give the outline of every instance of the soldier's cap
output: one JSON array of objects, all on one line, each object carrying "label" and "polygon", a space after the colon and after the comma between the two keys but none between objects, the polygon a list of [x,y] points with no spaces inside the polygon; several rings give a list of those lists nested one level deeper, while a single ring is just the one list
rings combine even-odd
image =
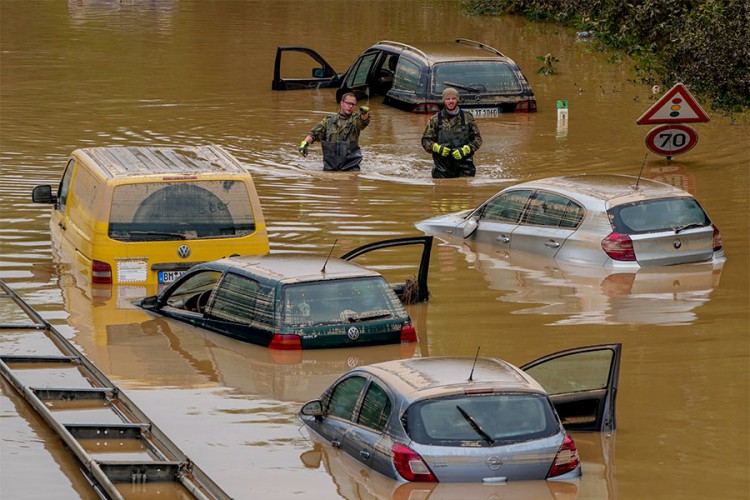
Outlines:
[{"label": "soldier's cap", "polygon": [[457,98],[458,100],[459,96],[459,92],[456,89],[451,87],[446,87],[448,88],[445,88],[442,94],[442,100],[444,101],[447,97],[451,96]]}]

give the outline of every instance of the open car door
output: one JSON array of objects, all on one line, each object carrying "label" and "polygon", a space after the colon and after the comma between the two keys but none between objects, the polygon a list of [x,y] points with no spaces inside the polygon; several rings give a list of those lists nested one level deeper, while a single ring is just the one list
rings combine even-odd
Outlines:
[{"label": "open car door", "polygon": [[[274,76],[272,84],[272,90],[298,90],[316,88],[339,88],[343,75],[337,74],[333,68],[315,51],[309,48],[294,46],[278,46],[274,66]],[[301,67],[294,66],[295,71],[303,72],[310,68],[310,77],[281,77],[282,57],[287,52],[295,52],[307,55],[309,58],[307,63],[301,63]],[[288,58],[293,56],[286,55]]]},{"label": "open car door", "polygon": [[579,347],[551,354],[523,365],[521,368],[539,382],[548,393],[565,428],[571,431],[608,431],[616,429],[615,406],[618,384],[622,343],[613,343]]}]

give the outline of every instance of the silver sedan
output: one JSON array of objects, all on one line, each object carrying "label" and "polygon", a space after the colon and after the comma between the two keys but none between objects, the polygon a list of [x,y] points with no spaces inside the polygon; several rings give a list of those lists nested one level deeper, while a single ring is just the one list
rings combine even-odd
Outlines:
[{"label": "silver sedan", "polygon": [[555,177],[522,183],[506,188],[475,209],[437,216],[417,223],[417,228],[429,234],[488,243],[505,250],[518,250],[578,264],[601,266],[613,269],[631,269],[698,262],[723,262],[724,254],[720,233],[698,202],[690,193],[661,182],[622,175],[602,174]]}]

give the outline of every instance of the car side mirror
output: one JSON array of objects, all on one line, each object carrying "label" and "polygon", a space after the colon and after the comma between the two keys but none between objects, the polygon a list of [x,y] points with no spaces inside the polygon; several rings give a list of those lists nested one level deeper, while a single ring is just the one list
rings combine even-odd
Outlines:
[{"label": "car side mirror", "polygon": [[317,67],[312,69],[312,77],[315,78],[324,78],[325,76],[325,69],[322,67]]},{"label": "car side mirror", "polygon": [[157,302],[157,296],[150,296],[143,298],[140,303],[141,308],[152,310],[156,308]]},{"label": "car side mirror", "polygon": [[32,193],[32,201],[35,203],[46,203],[50,204],[56,202],[56,196],[52,194],[52,187],[49,185],[40,185],[33,188]]},{"label": "car side mirror", "polygon": [[303,415],[308,416],[321,417],[323,414],[323,408],[321,400],[312,400],[307,403],[301,408],[300,413]]},{"label": "car side mirror", "polygon": [[466,222],[463,229],[463,238],[468,238],[475,232],[478,227],[478,220],[474,218],[469,218]]}]

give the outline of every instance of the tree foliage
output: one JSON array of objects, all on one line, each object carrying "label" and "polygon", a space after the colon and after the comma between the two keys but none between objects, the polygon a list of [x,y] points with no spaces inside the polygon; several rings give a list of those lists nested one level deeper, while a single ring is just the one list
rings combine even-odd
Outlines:
[{"label": "tree foliage", "polygon": [[741,0],[461,0],[463,8],[471,14],[481,15],[518,14],[532,19],[557,22],[582,30],[596,32],[598,40],[607,47],[625,52],[635,60],[637,74],[644,83],[658,83],[668,87],[679,79],[698,94],[710,100],[713,108],[739,112],[750,107],[750,1]]}]

